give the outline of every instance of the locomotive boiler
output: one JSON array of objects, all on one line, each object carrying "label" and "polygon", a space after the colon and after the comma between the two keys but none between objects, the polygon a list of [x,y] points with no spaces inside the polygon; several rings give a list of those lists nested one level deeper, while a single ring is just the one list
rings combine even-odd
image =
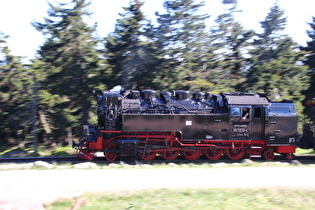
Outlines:
[{"label": "locomotive boiler", "polygon": [[96,152],[103,152],[107,160],[113,161],[119,158],[139,158],[145,160],[152,160],[158,156],[168,160],[173,160],[181,156],[192,161],[204,156],[211,160],[216,160],[225,155],[234,161],[250,155],[260,155],[268,160],[272,160],[277,152],[291,159],[295,150],[298,137],[297,130],[297,117],[293,101],[271,102],[265,95],[253,93],[228,93],[216,94],[197,92],[191,94],[187,91],[180,90],[176,91],[163,91],[158,93],[152,90],[130,90],[128,91],[95,91],[94,94],[98,103],[97,110],[98,121],[96,125],[85,126],[85,135],[75,147],[79,150],[78,157],[92,160]]}]

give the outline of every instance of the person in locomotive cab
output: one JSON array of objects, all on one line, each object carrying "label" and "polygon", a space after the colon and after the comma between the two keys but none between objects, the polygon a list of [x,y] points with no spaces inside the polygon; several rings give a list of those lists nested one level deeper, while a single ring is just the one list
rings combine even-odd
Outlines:
[{"label": "person in locomotive cab", "polygon": [[249,119],[249,109],[247,108],[242,108],[242,119]]}]

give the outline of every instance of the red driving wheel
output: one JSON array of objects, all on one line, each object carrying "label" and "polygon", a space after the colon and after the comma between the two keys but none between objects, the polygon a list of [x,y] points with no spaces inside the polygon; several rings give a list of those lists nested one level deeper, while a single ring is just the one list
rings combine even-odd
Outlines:
[{"label": "red driving wheel", "polygon": [[164,153],[163,151],[162,157],[166,160],[175,160],[178,156],[180,152],[181,151],[165,151]]},{"label": "red driving wheel", "polygon": [[155,152],[140,152],[139,155],[140,158],[147,161],[153,160],[156,156],[157,153]]},{"label": "red driving wheel", "polygon": [[221,157],[224,152],[223,150],[220,150],[214,147],[213,148],[207,149],[204,151],[204,153],[208,159],[213,160],[218,160],[220,157],[221,159]]},{"label": "red driving wheel", "polygon": [[196,160],[200,157],[201,153],[201,152],[198,148],[197,150],[191,151],[184,151],[183,156],[184,154],[184,157],[188,160],[192,160],[190,161]]},{"label": "red driving wheel", "polygon": [[244,157],[245,155],[245,149],[243,148],[240,148],[236,149],[228,149],[227,152],[227,156],[232,160],[238,160]]}]

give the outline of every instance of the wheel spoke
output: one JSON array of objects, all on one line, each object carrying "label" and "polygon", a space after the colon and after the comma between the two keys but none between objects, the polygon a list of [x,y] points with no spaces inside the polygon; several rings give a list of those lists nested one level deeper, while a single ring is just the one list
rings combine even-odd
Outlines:
[{"label": "wheel spoke", "polygon": [[206,157],[211,160],[219,160],[217,159],[221,158],[222,155],[224,151],[222,150],[220,150],[216,148],[209,148],[211,149],[206,149],[205,152]]},{"label": "wheel spoke", "polygon": [[173,160],[177,158],[180,153],[180,150],[178,150],[178,146],[179,146],[177,142],[170,140],[166,142],[166,149],[175,149],[173,150],[169,150],[165,151],[162,153],[162,157],[166,160]]},{"label": "wheel spoke", "polygon": [[188,160],[192,160],[190,161],[196,160],[200,157],[201,153],[201,151],[197,149],[198,150],[192,151],[184,151],[184,153],[183,153],[185,158]]},{"label": "wheel spoke", "polygon": [[232,160],[238,160],[244,157],[245,155],[245,149],[243,148],[239,148],[241,149],[228,149],[227,152],[227,156]]},{"label": "wheel spoke", "polygon": [[147,161],[153,160],[156,156],[157,153],[155,152],[140,152],[139,155],[140,158]]},{"label": "wheel spoke", "polygon": [[180,152],[181,151],[166,151],[165,153],[164,151],[162,157],[166,160],[175,160],[178,156]]}]

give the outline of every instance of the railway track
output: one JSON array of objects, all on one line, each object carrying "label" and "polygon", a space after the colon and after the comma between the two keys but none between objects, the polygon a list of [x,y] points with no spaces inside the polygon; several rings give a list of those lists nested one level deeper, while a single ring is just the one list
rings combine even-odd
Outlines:
[{"label": "railway track", "polygon": [[[44,161],[49,163],[66,164],[74,164],[81,163],[89,161],[78,158],[74,156],[72,157],[29,157],[7,158],[0,158],[0,164],[11,163],[27,163],[39,161]],[[167,161],[160,157],[157,157],[156,159],[149,161],[137,160],[136,164],[153,164],[151,165],[158,164],[168,163],[187,164],[192,163],[197,165],[201,164],[210,163],[225,163],[229,164],[236,163],[240,163],[245,159],[237,161],[233,161],[226,157],[222,157],[221,159],[214,161],[209,160],[206,158],[201,158],[197,160],[193,161],[186,160],[184,157],[179,157],[175,160],[171,161]],[[295,156],[293,160],[288,160],[279,155],[280,156],[276,156],[274,160],[269,162],[278,162],[289,163],[295,160],[302,164],[315,164],[315,156],[309,156],[305,155]],[[115,161],[108,161],[103,157],[95,157],[93,162],[100,164],[108,165],[111,163],[121,163],[119,160]],[[258,156],[252,156],[248,159],[257,163],[268,162],[264,159]],[[130,160],[129,164],[135,164],[135,161]]]},{"label": "railway track", "polygon": [[26,163],[38,161],[43,161],[51,163],[55,162],[58,163],[70,163],[81,162],[83,161],[78,158],[73,156],[74,157],[22,157],[4,158],[0,158],[0,164],[3,163]]}]

